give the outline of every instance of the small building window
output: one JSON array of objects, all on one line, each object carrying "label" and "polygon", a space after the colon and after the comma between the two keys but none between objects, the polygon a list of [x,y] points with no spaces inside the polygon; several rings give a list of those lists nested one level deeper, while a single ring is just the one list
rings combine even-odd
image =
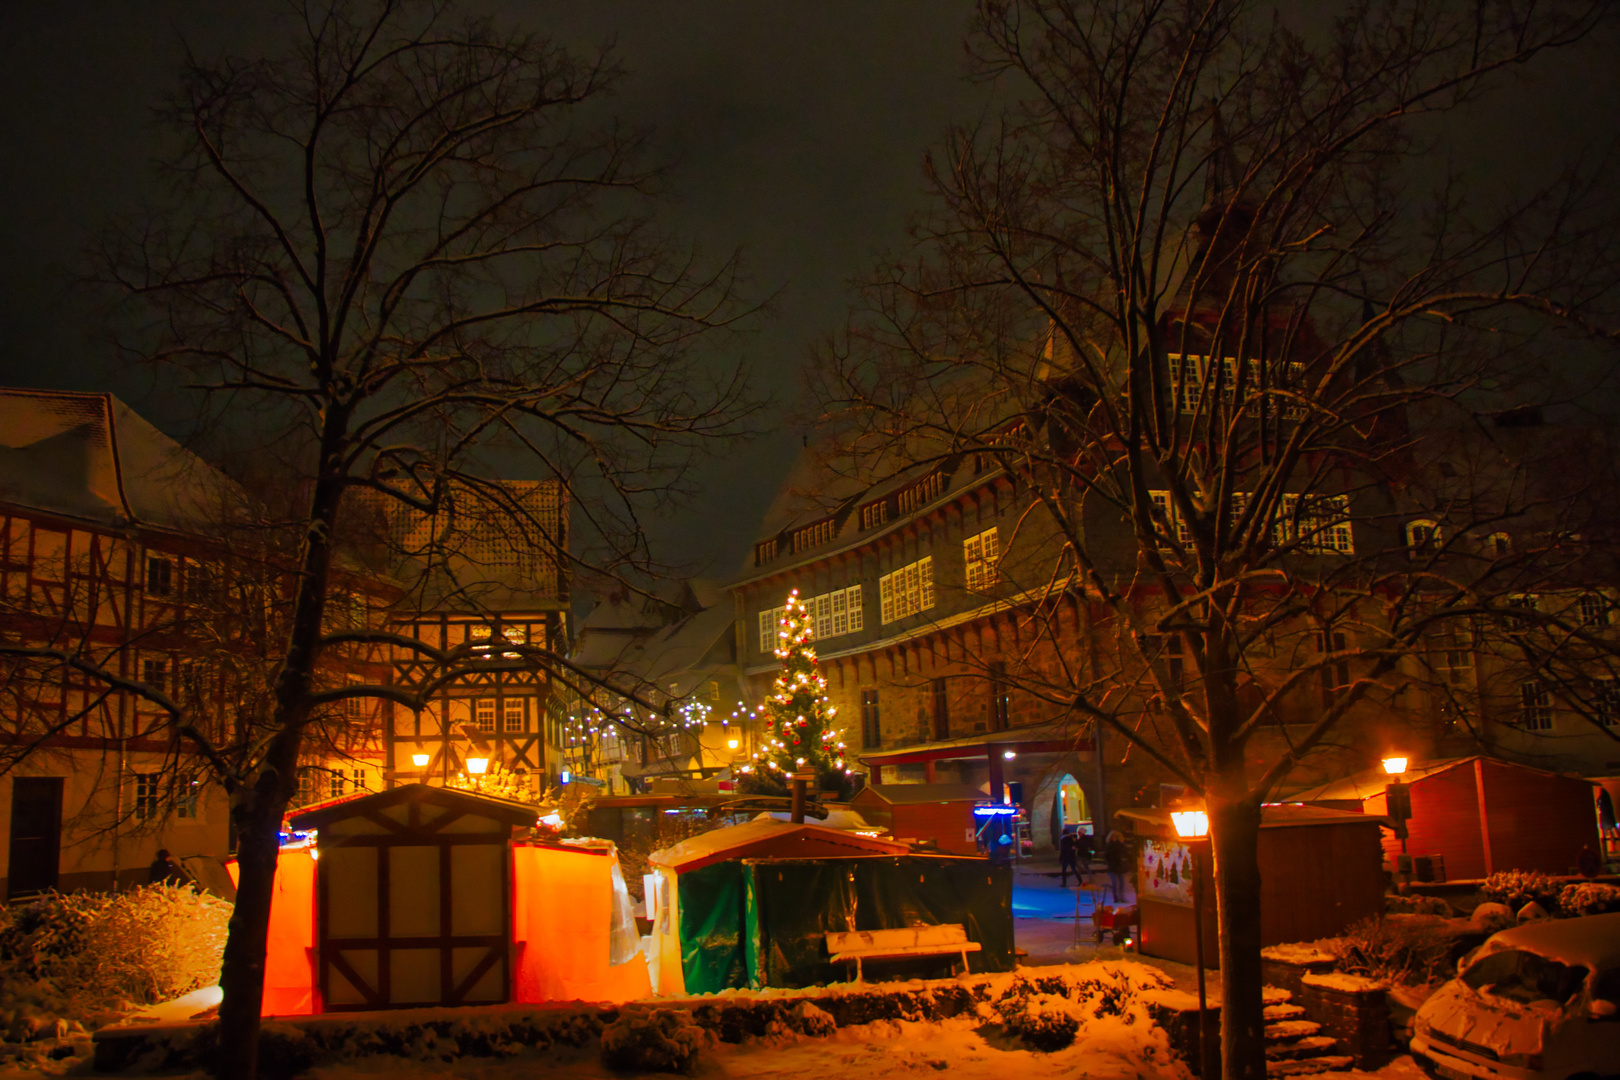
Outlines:
[{"label": "small building window", "polygon": [[943,677],[933,678],[931,685],[932,699],[933,736],[936,742],[950,739],[950,726],[947,690],[947,680]]},{"label": "small building window", "polygon": [[479,731],[492,732],[496,731],[496,701],[492,698],[475,700],[474,711],[475,725]]},{"label": "small building window", "polygon": [[155,820],[158,814],[161,773],[142,773],[135,776],[134,816],[137,820],[144,821]]},{"label": "small building window", "polygon": [[1487,558],[1501,558],[1512,554],[1512,540],[1507,532],[1495,532],[1486,537],[1482,545],[1482,550]]},{"label": "small building window", "polygon": [[1006,665],[1004,661],[992,661],[989,666],[990,676],[990,726],[992,731],[999,732],[1007,730],[1010,725],[1010,694],[1006,674]]},{"label": "small building window", "polygon": [[986,592],[997,583],[999,548],[997,529],[993,527],[964,540],[965,583],[970,592]]},{"label": "small building window", "polygon": [[1611,607],[1606,597],[1599,592],[1586,592],[1579,597],[1579,611],[1582,624],[1590,626],[1605,626],[1611,623]]},{"label": "small building window", "polygon": [[142,664],[142,682],[153,689],[160,692],[166,692],[167,686],[167,661],[160,659],[145,659]]},{"label": "small building window", "polygon": [[1441,526],[1433,520],[1421,519],[1408,522],[1405,528],[1407,548],[1410,555],[1415,558],[1431,556],[1438,552],[1443,539]]},{"label": "small building window", "polygon": [[179,782],[176,801],[176,818],[195,820],[200,816],[198,812],[200,788],[200,780],[194,776],[182,776]]},{"label": "small building window", "polygon": [[861,691],[861,719],[863,747],[867,749],[878,749],[881,745],[881,730],[878,692],[875,688]]},{"label": "small building window", "polygon": [[906,565],[880,578],[880,619],[884,625],[935,607],[935,595],[931,555]]},{"label": "small building window", "polygon": [[148,556],[146,562],[146,572],[145,585],[147,594],[154,596],[168,596],[172,594],[174,585],[174,564],[172,559],[162,556]]},{"label": "small building window", "polygon": [[503,700],[502,721],[503,731],[507,733],[522,733],[526,731],[526,719],[524,698],[508,698]]},{"label": "small building window", "polygon": [[1620,683],[1611,678],[1593,680],[1593,719],[1600,726],[1606,728],[1613,727],[1620,718]]},{"label": "small building window", "polygon": [[786,611],[784,606],[759,612],[760,651],[767,656],[775,655],[779,642],[780,625]]},{"label": "small building window", "polygon": [[1344,653],[1347,649],[1347,635],[1342,632],[1322,632],[1317,634],[1317,650],[1323,658],[1319,672],[1324,707],[1330,706],[1350,684],[1349,659],[1325,659],[1330,655]]},{"label": "small building window", "polygon": [[1539,680],[1530,680],[1521,684],[1521,700],[1520,721],[1525,730],[1538,731],[1552,730],[1552,709],[1551,694],[1547,685]]}]

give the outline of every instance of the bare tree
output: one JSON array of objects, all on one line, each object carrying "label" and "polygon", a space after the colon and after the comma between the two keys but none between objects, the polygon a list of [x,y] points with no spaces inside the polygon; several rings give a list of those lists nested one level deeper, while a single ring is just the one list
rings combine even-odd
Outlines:
[{"label": "bare tree", "polygon": [[[705,444],[734,434],[747,408],[740,372],[698,352],[698,338],[739,318],[732,262],[708,266],[655,227],[655,175],[643,168],[640,134],[605,118],[599,101],[619,73],[605,57],[583,58],[548,40],[412,2],[294,4],[285,49],[258,59],[187,59],[180,91],[161,113],[176,141],[168,167],[174,203],[112,236],[105,251],[112,282],[152,315],[137,346],[141,356],[179,369],[213,401],[222,423],[288,435],[280,445],[305,494],[295,517],[290,618],[279,642],[263,751],[231,786],[241,880],[223,967],[220,1074],[254,1075],[266,933],[280,822],[293,793],[299,754],[321,708],[352,696],[415,696],[368,684],[322,689],[315,678],[323,653],[343,643],[417,649],[452,671],[470,660],[395,634],[325,628],[345,503],[363,491],[433,516],[453,488],[478,487],[499,501],[499,476],[522,472],[562,481],[575,512],[577,544],[555,535],[532,536],[555,559],[614,573],[649,561],[643,514],[681,491],[686,468]],[[512,663],[563,664],[549,649],[527,644]],[[516,502],[505,509],[525,529],[541,524]]]},{"label": "bare tree", "polygon": [[[1491,418],[1555,394],[1534,364],[1538,319],[1582,320],[1606,287],[1600,237],[1574,183],[1487,219],[1443,181],[1429,199],[1414,191],[1420,127],[1458,112],[1509,67],[1585,40],[1602,18],[1602,4],[1458,4],[1427,0],[1350,4],[1333,23],[1297,28],[1262,4],[983,0],[969,48],[984,76],[1007,85],[1014,104],[978,126],[953,131],[927,164],[937,208],[917,226],[916,249],[873,278],[848,334],[825,350],[819,376],[829,422],[865,480],[933,461],[1001,469],[1027,499],[1016,537],[1001,546],[1001,577],[1023,613],[1025,658],[1005,675],[1083,724],[1116,738],[1202,798],[1210,817],[1220,929],[1224,1076],[1264,1077],[1257,844],[1262,805],[1314,750],[1406,692],[1438,637],[1501,620],[1511,590],[1570,581],[1585,545],[1567,499],[1517,483],[1488,451]],[[1490,475],[1436,477],[1446,456],[1496,461]],[[1522,538],[1515,556],[1486,542],[1503,529]]]}]

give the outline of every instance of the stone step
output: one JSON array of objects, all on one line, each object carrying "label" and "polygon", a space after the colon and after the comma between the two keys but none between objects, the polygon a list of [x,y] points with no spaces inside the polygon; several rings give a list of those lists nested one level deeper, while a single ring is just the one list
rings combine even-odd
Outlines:
[{"label": "stone step", "polygon": [[1262,1000],[1266,1006],[1286,1003],[1292,1000],[1292,993],[1288,989],[1269,986],[1262,986]]},{"label": "stone step", "polygon": [[1318,1034],[1321,1030],[1321,1024],[1308,1020],[1285,1020],[1267,1024],[1264,1029],[1265,1038],[1268,1043],[1290,1042]]},{"label": "stone step", "polygon": [[1267,1061],[1267,1076],[1272,1077],[1299,1076],[1326,1072],[1347,1070],[1352,1067],[1354,1059],[1347,1055],[1335,1055],[1309,1058]]},{"label": "stone step", "polygon": [[1265,1052],[1269,1060],[1299,1059],[1323,1056],[1338,1047],[1338,1040],[1330,1036],[1315,1035],[1302,1038],[1292,1042],[1275,1043],[1267,1046]]},{"label": "stone step", "polygon": [[1304,1016],[1306,1011],[1302,1006],[1291,1004],[1266,1005],[1263,1014],[1266,1022],[1298,1019]]}]

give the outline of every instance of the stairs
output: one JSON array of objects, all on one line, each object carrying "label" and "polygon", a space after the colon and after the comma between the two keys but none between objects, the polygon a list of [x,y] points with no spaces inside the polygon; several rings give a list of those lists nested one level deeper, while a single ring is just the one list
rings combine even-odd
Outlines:
[{"label": "stairs", "polygon": [[1291,1003],[1289,991],[1268,987],[1265,992],[1265,1001],[1267,1073],[1269,1077],[1301,1076],[1351,1068],[1354,1062],[1351,1056],[1333,1052],[1341,1048],[1335,1038],[1320,1034],[1322,1025],[1303,1018],[1305,1011],[1302,1007]]}]

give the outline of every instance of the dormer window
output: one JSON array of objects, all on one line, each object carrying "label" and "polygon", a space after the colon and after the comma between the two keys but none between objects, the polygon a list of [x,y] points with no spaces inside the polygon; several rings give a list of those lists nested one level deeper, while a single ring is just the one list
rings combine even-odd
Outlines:
[{"label": "dormer window", "polygon": [[1413,558],[1430,556],[1438,552],[1443,539],[1441,526],[1433,520],[1421,519],[1409,522],[1405,528],[1407,550]]}]

